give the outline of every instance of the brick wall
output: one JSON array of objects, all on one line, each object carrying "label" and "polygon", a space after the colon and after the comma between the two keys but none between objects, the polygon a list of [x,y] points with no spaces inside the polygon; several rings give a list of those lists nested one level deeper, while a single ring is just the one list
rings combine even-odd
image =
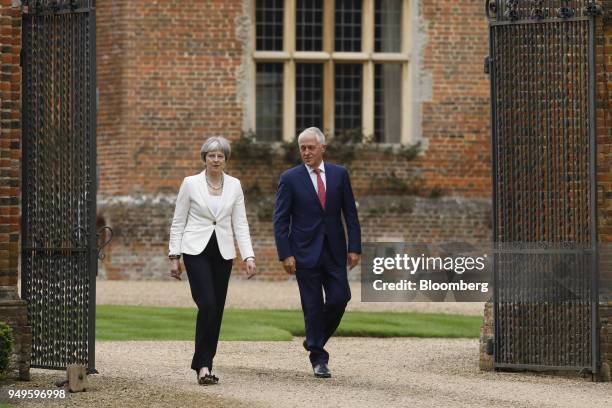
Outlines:
[{"label": "brick wall", "polygon": [[597,30],[596,70],[598,74],[597,79],[597,158],[598,208],[598,224],[599,242],[610,244],[612,240],[612,1],[607,1],[608,15],[607,24],[603,25],[600,18]]},{"label": "brick wall", "polygon": [[131,112],[128,103],[128,96],[130,91],[128,79],[125,75],[129,56],[127,48],[128,42],[135,34],[128,21],[129,11],[126,6],[132,2],[128,1],[98,1],[96,5],[96,46],[97,50],[96,63],[97,84],[99,99],[97,118],[97,146],[98,162],[100,170],[101,191],[110,191],[108,187],[117,183],[126,172],[129,164],[129,150],[131,139],[126,129],[127,119]]},{"label": "brick wall", "polygon": [[603,20],[599,19],[597,33],[596,69],[598,73],[597,82],[597,101],[598,105],[597,116],[597,145],[598,223],[598,240],[601,244],[600,249],[600,297],[599,318],[602,323],[600,334],[600,350],[602,365],[602,371],[600,379],[611,381],[612,357],[612,198],[612,1],[604,1],[607,12],[606,24],[602,24]]},{"label": "brick wall", "polygon": [[[238,78],[243,71],[243,38],[247,0],[180,2],[110,1],[97,1],[97,53],[100,100],[98,119],[98,158],[100,170],[99,224],[105,223],[115,230],[114,240],[106,251],[107,257],[100,265],[100,275],[113,279],[147,279],[165,276],[168,233],[176,193],[183,178],[201,171],[199,148],[205,136],[217,134],[236,140],[241,133],[244,115]],[[487,240],[490,234],[490,164],[488,78],[483,72],[483,60],[487,52],[487,24],[480,0],[469,0],[458,6],[444,0],[419,0],[420,23],[425,31],[417,69],[432,81],[430,96],[422,99],[422,131],[428,147],[424,154],[412,162],[381,149],[362,148],[350,163],[340,161],[349,167],[355,194],[359,201],[365,241],[396,239],[431,241],[460,239],[474,241]],[[267,278],[285,278],[276,258],[270,219],[278,175],[291,166],[278,153],[267,161],[237,155],[230,160],[228,172],[240,179],[248,196],[247,204],[260,275]]]},{"label": "brick wall", "polygon": [[[601,244],[599,260],[600,270],[600,295],[604,301],[612,301],[612,1],[607,1],[606,6],[608,11],[606,24],[602,24],[601,18],[597,27],[596,70],[598,74],[597,81],[597,177],[598,240]],[[609,333],[612,337],[612,328]],[[610,360],[612,366],[612,353]]]},{"label": "brick wall", "polygon": [[[99,193],[117,195],[174,193],[182,177],[194,173],[199,166],[197,150],[206,135],[220,134],[231,139],[238,138],[242,129],[243,101],[239,100],[236,77],[241,70],[243,45],[236,33],[246,13],[242,0],[218,1],[213,0],[186,2],[175,0],[160,2],[113,0],[97,2],[97,53],[100,102],[98,117],[98,147],[101,182]],[[417,163],[428,186],[436,186],[451,194],[485,197],[490,194],[490,175],[488,78],[483,72],[483,60],[487,52],[487,26],[481,0],[470,0],[458,5],[442,0],[422,0],[422,24],[426,28],[423,67],[418,68],[433,78],[432,97],[423,104],[423,135],[428,141],[428,151]],[[358,171],[352,176],[356,180],[370,178],[368,174]],[[384,155],[378,155],[378,161],[384,160]]]},{"label": "brick wall", "polygon": [[21,103],[21,73],[19,56],[21,47],[21,13],[20,8],[12,6],[12,0],[0,0],[0,321],[4,321],[13,328],[14,346],[10,362],[9,376],[29,380],[29,371],[31,348],[31,331],[27,323],[26,303],[20,300],[17,291],[20,225],[20,209]]},{"label": "brick wall", "polygon": [[[455,197],[435,199],[416,197],[370,196],[358,200],[363,238],[365,242],[448,242],[453,241],[484,242],[490,237],[490,205],[487,199],[472,200]],[[154,198],[144,197],[140,198],[118,197],[98,202],[99,211],[107,224],[112,226],[117,237],[106,250],[106,257],[99,265],[99,276],[110,279],[163,279],[168,275],[167,240],[169,224],[173,211],[173,197],[158,196]],[[287,275],[283,271],[277,257],[272,230],[271,214],[273,197],[246,197],[247,212],[260,278],[271,279],[286,279]],[[242,265],[239,261],[234,270],[234,277],[243,275]],[[354,270],[352,277],[358,278],[358,270]]]},{"label": "brick wall", "polygon": [[20,10],[11,7],[11,0],[1,0],[0,5],[1,9],[0,20],[0,61],[1,65],[0,72],[0,177],[2,181],[0,189],[0,286],[17,286],[17,272],[20,208],[19,204],[20,190],[20,118],[21,72],[19,64],[20,42]]},{"label": "brick wall", "polygon": [[218,134],[234,139],[240,135],[242,103],[237,100],[235,74],[241,63],[242,45],[236,37],[235,22],[242,14],[242,1],[230,0],[181,1],[177,0],[153,2],[141,0],[97,1],[97,60],[99,65],[98,80],[100,107],[98,118],[98,152],[100,171],[100,194],[125,195],[175,193],[183,177],[194,172],[197,167],[198,149],[205,135]]},{"label": "brick wall", "polygon": [[484,2],[471,0],[458,2],[435,0],[422,0],[423,15],[427,29],[427,45],[425,49],[424,62],[425,69],[432,77],[432,101],[423,104],[423,135],[430,142],[423,168],[428,183],[457,194],[466,195],[491,196],[490,143],[490,128],[489,124],[490,106],[488,77],[484,74],[483,61],[488,52],[488,28],[484,10]]}]

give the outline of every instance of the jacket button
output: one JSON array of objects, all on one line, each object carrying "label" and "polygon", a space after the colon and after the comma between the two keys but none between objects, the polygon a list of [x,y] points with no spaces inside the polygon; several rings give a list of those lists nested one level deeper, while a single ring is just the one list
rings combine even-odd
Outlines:
[{"label": "jacket button", "polygon": [[216,225],[216,221],[213,221],[213,225]]}]

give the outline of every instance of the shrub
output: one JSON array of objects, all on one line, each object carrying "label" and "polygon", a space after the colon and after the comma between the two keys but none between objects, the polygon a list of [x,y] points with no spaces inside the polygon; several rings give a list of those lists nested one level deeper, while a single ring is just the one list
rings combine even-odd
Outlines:
[{"label": "shrub", "polygon": [[259,221],[272,221],[275,207],[275,196],[270,196],[268,197],[264,197],[260,198],[256,205],[257,210],[256,211],[257,217]]},{"label": "shrub", "polygon": [[291,141],[282,141],[281,145],[283,153],[283,158],[287,164],[294,166],[301,164],[301,158],[297,142],[297,138],[295,138]]},{"label": "shrub", "polygon": [[247,160],[272,161],[273,153],[269,142],[257,142],[255,134],[251,132],[242,132],[240,138],[232,142],[232,156],[238,157],[242,160]]},{"label": "shrub", "polygon": [[4,322],[0,321],[0,378],[4,377],[8,369],[11,354],[13,346],[13,339],[12,330],[10,326]]}]

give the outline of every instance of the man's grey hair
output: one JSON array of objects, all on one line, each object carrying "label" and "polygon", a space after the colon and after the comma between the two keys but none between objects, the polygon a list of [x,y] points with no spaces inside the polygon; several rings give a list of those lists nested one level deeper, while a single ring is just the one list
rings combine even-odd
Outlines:
[{"label": "man's grey hair", "polygon": [[321,144],[325,145],[326,139],[325,141],[325,136],[321,130],[319,128],[315,127],[309,127],[301,132],[298,137],[298,145],[301,137],[311,133],[315,134],[318,143]]},{"label": "man's grey hair", "polygon": [[221,151],[225,156],[225,161],[229,160],[231,153],[231,148],[230,144],[228,140],[221,136],[212,136],[207,138],[203,144],[200,151],[202,160],[205,162],[206,160],[206,154],[210,152]]}]

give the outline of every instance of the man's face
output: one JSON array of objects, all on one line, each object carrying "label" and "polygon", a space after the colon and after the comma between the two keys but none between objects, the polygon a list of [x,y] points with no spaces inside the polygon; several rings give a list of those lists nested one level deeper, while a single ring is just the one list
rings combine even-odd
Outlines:
[{"label": "man's face", "polygon": [[323,159],[323,154],[325,151],[325,145],[319,143],[315,134],[313,133],[309,133],[304,135],[300,138],[299,143],[300,154],[302,159],[304,163],[311,167],[315,168],[319,166]]}]

